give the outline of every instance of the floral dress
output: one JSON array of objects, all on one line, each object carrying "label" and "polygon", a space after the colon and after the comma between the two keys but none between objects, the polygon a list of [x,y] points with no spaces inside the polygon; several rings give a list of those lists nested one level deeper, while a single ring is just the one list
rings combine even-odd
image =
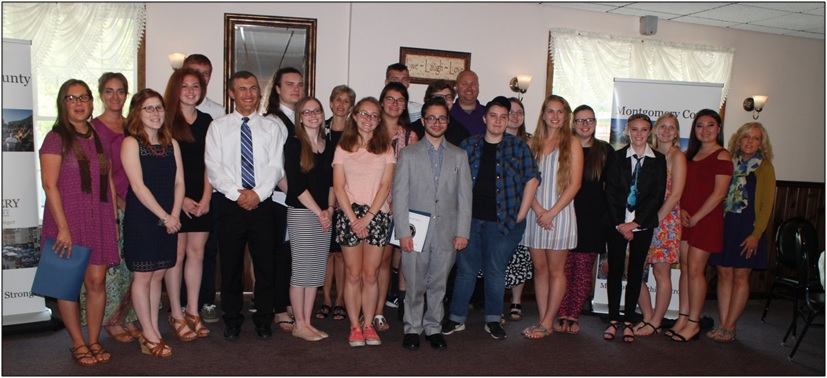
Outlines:
[{"label": "floral dress", "polygon": [[[679,258],[679,244],[681,236],[680,207],[679,202],[660,223],[654,232],[652,241],[646,260],[648,264],[663,263],[673,264],[678,262]],[[667,182],[665,198],[670,198],[672,183],[671,170],[667,172]]]}]

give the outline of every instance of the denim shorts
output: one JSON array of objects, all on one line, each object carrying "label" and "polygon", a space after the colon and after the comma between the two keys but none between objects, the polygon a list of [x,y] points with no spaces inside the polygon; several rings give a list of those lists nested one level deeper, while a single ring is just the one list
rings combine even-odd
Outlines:
[{"label": "denim shorts", "polygon": [[[347,217],[341,209],[337,209],[335,213],[335,228],[336,242],[343,247],[354,247],[360,244],[363,240],[369,244],[375,246],[382,247],[388,244],[390,232],[390,218],[389,214],[379,211],[373,218],[367,227],[368,235],[366,239],[360,239],[351,228],[351,224]],[[370,207],[367,205],[361,205],[354,203],[351,206],[358,219],[366,214]]]}]

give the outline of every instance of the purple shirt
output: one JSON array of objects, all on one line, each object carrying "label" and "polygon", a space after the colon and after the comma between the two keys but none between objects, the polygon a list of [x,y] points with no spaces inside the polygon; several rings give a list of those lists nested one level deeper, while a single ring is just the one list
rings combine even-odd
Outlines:
[{"label": "purple shirt", "polygon": [[483,119],[485,112],[485,107],[477,100],[476,108],[470,115],[459,105],[459,99],[457,99],[454,104],[449,114],[452,119],[457,121],[465,127],[469,132],[471,136],[482,134],[487,130]]},{"label": "purple shirt", "polygon": [[105,125],[98,117],[91,122],[103,143],[109,145],[112,153],[112,163],[111,170],[117,195],[122,198],[126,198],[129,185],[128,179],[122,164],[121,157],[121,146],[125,137],[124,134],[114,132]]}]

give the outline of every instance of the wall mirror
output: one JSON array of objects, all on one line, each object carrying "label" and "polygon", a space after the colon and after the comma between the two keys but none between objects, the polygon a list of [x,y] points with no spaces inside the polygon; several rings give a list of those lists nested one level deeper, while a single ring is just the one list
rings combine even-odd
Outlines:
[{"label": "wall mirror", "polygon": [[[315,82],[316,19],[225,13],[224,56],[225,78],[229,78],[232,73],[242,70],[250,71],[258,77],[262,98],[260,105],[262,109],[267,102],[272,83],[273,76],[276,70],[283,67],[293,67],[302,72],[307,96],[314,96]],[[234,108],[233,103],[225,91],[225,105],[228,113]]]}]

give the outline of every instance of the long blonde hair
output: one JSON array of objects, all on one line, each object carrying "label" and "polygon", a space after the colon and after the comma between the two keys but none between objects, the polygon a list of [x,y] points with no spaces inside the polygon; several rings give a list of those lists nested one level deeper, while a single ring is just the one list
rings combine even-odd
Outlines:
[{"label": "long blonde hair", "polygon": [[565,116],[563,124],[556,135],[558,142],[559,153],[558,158],[559,165],[557,173],[557,178],[556,187],[557,193],[562,193],[571,182],[571,171],[572,167],[571,156],[571,139],[573,135],[571,124],[572,120],[572,111],[570,105],[563,97],[552,94],[546,98],[543,104],[534,135],[529,141],[529,145],[535,157],[538,161],[542,158],[544,147],[544,143],[549,134],[548,128],[544,121],[543,116],[549,103],[556,101],[561,103],[564,108]]},{"label": "long blonde hair", "polygon": [[676,135],[671,144],[676,147],[680,147],[680,128],[679,121],[675,114],[671,112],[667,112],[662,115],[658,117],[652,129],[653,139],[651,144],[653,149],[657,149],[659,145],[659,142],[656,134],[657,130],[662,122],[670,118],[675,120],[676,130]]}]

